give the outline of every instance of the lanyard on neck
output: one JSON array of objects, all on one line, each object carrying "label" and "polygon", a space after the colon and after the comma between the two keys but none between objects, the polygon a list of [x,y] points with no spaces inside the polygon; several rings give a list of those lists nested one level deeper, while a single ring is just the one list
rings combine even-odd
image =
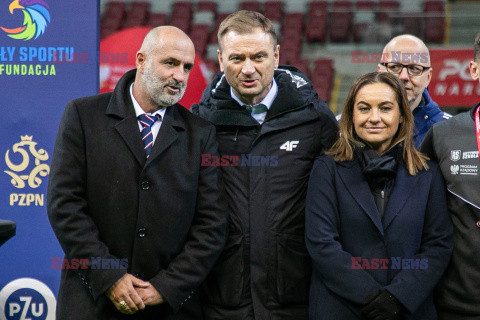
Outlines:
[{"label": "lanyard on neck", "polygon": [[480,106],[478,106],[475,111],[475,130],[476,134],[477,148],[479,152],[479,160],[480,158],[480,119],[479,112]]}]

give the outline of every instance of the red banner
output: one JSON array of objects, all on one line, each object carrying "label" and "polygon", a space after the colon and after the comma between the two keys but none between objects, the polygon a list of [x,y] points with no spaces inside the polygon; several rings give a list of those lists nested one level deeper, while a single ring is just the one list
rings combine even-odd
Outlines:
[{"label": "red banner", "polygon": [[[147,27],[136,27],[122,30],[102,40],[100,44],[100,93],[113,91],[116,84],[122,75],[135,67],[135,59],[136,53],[140,48],[144,38],[150,29]],[[193,103],[198,103],[204,90],[207,85],[207,68],[201,59],[196,54],[194,67],[190,73],[187,88],[184,97],[178,102],[189,109]]]},{"label": "red banner", "polygon": [[466,49],[464,50],[430,50],[431,60],[431,65],[433,69],[433,74],[432,79],[429,85],[429,92],[433,100],[441,107],[470,107],[480,101],[480,86],[479,82],[472,79],[469,70],[469,64],[473,59],[473,49]]}]

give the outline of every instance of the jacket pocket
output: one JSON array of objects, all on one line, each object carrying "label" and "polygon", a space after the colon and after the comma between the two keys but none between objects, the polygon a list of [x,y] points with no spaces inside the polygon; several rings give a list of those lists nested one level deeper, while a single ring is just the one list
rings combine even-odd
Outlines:
[{"label": "jacket pocket", "polygon": [[220,257],[202,286],[202,299],[204,303],[219,304],[225,306],[236,306],[240,305],[241,297],[243,290],[244,267],[243,252],[243,235],[234,235],[230,234],[225,247]]},{"label": "jacket pocket", "polygon": [[278,301],[283,304],[308,304],[308,297],[312,270],[311,261],[305,245],[304,235],[284,235],[277,235],[276,247],[277,251],[277,265],[276,289]]}]

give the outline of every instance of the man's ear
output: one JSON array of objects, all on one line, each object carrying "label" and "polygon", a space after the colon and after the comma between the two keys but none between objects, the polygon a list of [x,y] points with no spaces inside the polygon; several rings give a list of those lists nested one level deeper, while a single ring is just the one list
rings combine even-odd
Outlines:
[{"label": "man's ear", "polygon": [[472,61],[470,61],[469,67],[471,78],[474,80],[478,80],[480,76],[479,71],[480,73],[480,69],[479,66],[476,62]]},{"label": "man's ear", "polygon": [[427,85],[426,85],[427,87],[430,83],[432,78],[433,72],[433,68],[430,67],[427,71],[428,72],[427,77]]},{"label": "man's ear", "polygon": [[274,57],[275,65],[275,69],[278,68],[279,62],[279,57],[280,45],[277,44],[274,51]]},{"label": "man's ear", "polygon": [[217,54],[220,70],[222,72],[224,72],[223,61],[222,54],[220,50],[218,48],[217,50]]},{"label": "man's ear", "polygon": [[144,53],[145,52],[138,51],[136,54],[135,64],[137,69],[137,72],[143,73],[145,67],[146,61],[146,57]]}]

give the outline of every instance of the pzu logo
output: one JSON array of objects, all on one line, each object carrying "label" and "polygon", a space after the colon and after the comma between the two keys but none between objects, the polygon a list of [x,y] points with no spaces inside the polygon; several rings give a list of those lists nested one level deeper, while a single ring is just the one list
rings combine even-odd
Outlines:
[{"label": "pzu logo", "polygon": [[23,288],[16,291],[9,296],[6,303],[6,318],[9,320],[25,320],[29,319],[34,320],[45,320],[48,313],[48,307],[45,298],[41,294],[34,290],[26,288]]},{"label": "pzu logo", "polygon": [[55,318],[56,299],[50,288],[40,281],[30,278],[20,278],[8,283],[0,292],[0,319],[13,320],[54,320]]},{"label": "pzu logo", "polygon": [[300,141],[294,140],[290,141],[287,141],[280,146],[281,151],[282,150],[289,151],[293,151],[294,148],[296,148],[299,142]]}]

